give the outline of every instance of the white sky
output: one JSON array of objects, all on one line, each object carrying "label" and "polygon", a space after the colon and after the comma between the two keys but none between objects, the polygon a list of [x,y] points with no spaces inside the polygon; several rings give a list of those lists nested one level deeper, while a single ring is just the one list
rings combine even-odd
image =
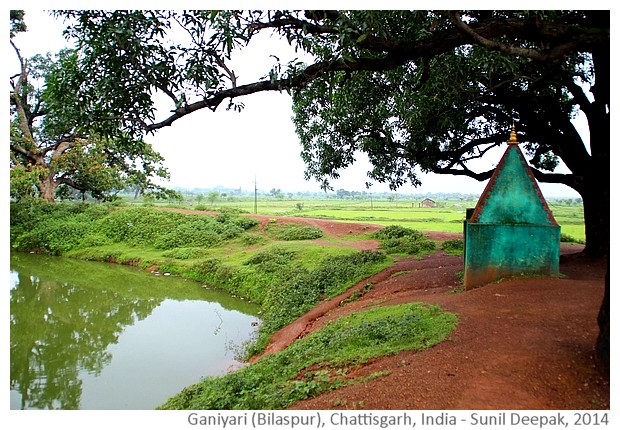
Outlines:
[{"label": "white sky", "polygon": [[[237,99],[246,106],[242,112],[226,111],[226,101],[215,112],[205,109],[192,113],[146,139],[165,159],[164,163],[171,173],[171,180],[165,186],[188,188],[209,188],[219,186],[252,190],[255,176],[261,192],[277,187],[287,192],[302,191],[320,191],[319,184],[313,180],[305,182],[303,174],[305,167],[300,155],[301,147],[292,123],[291,98],[285,93],[270,92],[255,94]],[[42,9],[26,9],[25,20],[29,30],[13,39],[24,57],[50,52],[55,53],[68,44],[62,36],[63,23],[48,16]],[[266,74],[274,60],[268,56],[274,52],[282,60],[288,57],[280,51],[272,51],[273,47],[284,44],[273,39],[261,44],[256,51],[233,56],[232,68],[237,75],[239,84],[249,83]],[[430,174],[422,176],[422,187],[403,186],[398,193],[454,192],[479,194],[487,183],[460,176]],[[331,183],[334,189],[365,191],[366,173],[370,167],[362,154],[353,166],[341,173],[341,178]],[[563,185],[540,183],[541,189],[546,197],[579,197],[575,191]],[[479,172],[497,164],[504,150],[500,150],[486,159]],[[14,65],[8,72],[16,73],[17,65],[14,52],[8,51],[10,63]],[[375,184],[369,191],[376,192],[390,191],[386,184]],[[299,55],[290,51],[290,59]]]}]

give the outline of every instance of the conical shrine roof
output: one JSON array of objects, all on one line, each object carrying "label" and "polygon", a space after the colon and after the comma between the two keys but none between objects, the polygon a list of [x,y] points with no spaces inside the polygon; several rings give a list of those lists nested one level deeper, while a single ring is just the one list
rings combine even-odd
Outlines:
[{"label": "conical shrine roof", "polygon": [[514,127],[506,150],[478,201],[469,223],[511,224],[558,225],[546,202],[535,178],[518,144]]}]

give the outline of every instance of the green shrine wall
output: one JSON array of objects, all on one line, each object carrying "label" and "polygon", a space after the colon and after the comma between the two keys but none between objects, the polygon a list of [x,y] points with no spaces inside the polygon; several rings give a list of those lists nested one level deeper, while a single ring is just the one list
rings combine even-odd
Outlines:
[{"label": "green shrine wall", "polygon": [[559,276],[559,257],[560,227],[551,225],[499,224],[478,224],[466,223],[465,258],[465,265],[464,284],[467,289],[482,285],[502,277],[524,274],[539,273],[551,276]]}]

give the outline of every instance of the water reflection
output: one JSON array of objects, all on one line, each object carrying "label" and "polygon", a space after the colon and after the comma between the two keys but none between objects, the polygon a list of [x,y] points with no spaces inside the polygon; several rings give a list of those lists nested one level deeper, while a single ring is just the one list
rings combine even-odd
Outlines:
[{"label": "water reflection", "polygon": [[10,346],[11,408],[34,409],[142,409],[155,407],[185,386],[198,381],[203,376],[222,373],[235,361],[230,346],[239,344],[250,337],[258,308],[219,292],[206,290],[194,283],[169,278],[161,279],[130,268],[50,257],[25,255],[11,255],[10,325]]}]

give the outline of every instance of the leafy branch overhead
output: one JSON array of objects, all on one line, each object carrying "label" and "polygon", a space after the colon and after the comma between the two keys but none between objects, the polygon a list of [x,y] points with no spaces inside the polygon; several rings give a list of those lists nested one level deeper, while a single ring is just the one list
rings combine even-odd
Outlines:
[{"label": "leafy branch overhead", "polygon": [[[139,98],[132,100],[129,96],[106,102],[120,115],[124,115],[125,126],[133,128],[136,120],[147,132],[169,125],[181,117],[205,107],[215,110],[223,100],[258,92],[300,88],[320,76],[339,71],[384,71],[409,63],[418,68],[425,60],[477,41],[487,48],[500,50],[515,56],[525,56],[538,61],[562,61],[565,55],[579,50],[590,51],[592,47],[609,40],[609,31],[596,31],[564,20],[555,20],[552,12],[546,19],[521,13],[471,13],[466,17],[470,24],[465,24],[460,12],[400,11],[360,11],[348,12],[326,11],[197,11],[178,13],[171,11],[57,11],[56,15],[75,20],[67,29],[67,36],[75,38],[83,51],[82,68],[94,74],[101,89],[113,90],[114,95],[124,89],[127,94],[140,94]],[[287,69],[287,73],[279,78],[238,85],[235,76],[225,64],[234,49],[247,45],[256,34],[269,28],[286,38],[296,49],[302,49],[316,56],[316,63],[300,68]],[[176,107],[166,119],[155,121],[150,95],[159,90],[169,96]],[[540,48],[523,48],[493,41],[496,37],[519,38],[532,45],[541,39]],[[578,24],[581,16],[574,14],[572,18]],[[174,42],[171,37],[183,39],[185,43]]]}]

